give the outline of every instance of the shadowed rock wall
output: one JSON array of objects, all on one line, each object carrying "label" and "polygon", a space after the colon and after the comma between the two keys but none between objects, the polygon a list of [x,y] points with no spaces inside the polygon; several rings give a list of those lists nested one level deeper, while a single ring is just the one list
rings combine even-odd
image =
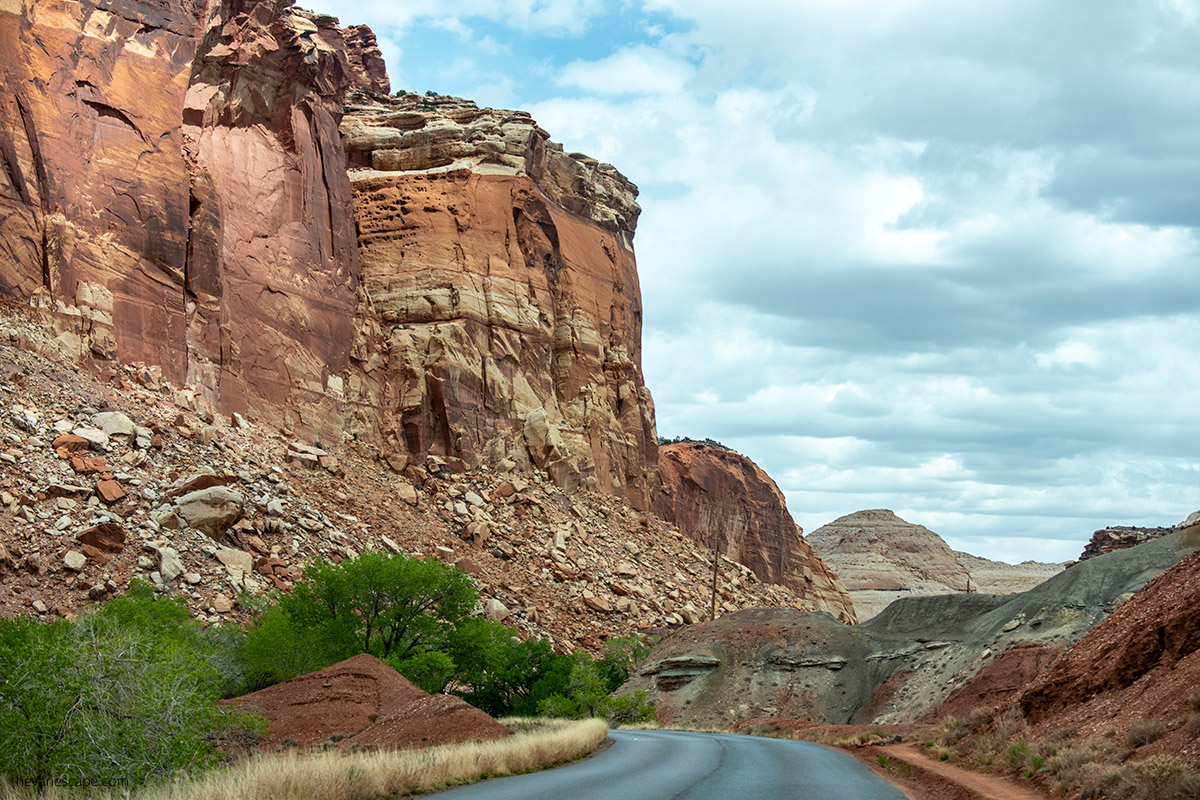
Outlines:
[{"label": "shadowed rock wall", "polygon": [[811,602],[813,609],[828,611],[842,622],[855,623],[855,611],[849,595],[838,576],[821,561],[804,537],[788,511],[782,494],[772,479],[750,460],[736,453],[696,443],[676,443],[659,448],[659,470],[663,487],[654,501],[654,513],[678,525],[682,533],[711,548],[715,539],[721,552],[750,568],[761,580],[786,585]]},{"label": "shadowed rock wall", "polygon": [[315,435],[339,430],[337,373],[346,369],[360,271],[338,124],[351,72],[335,21],[292,12],[288,0],[150,3],[133,0],[118,3],[10,0],[0,5],[0,42],[7,54],[0,68],[5,90],[0,115],[0,295],[45,309],[59,333],[60,348],[77,360],[102,369],[110,363],[144,361],[160,365],[171,382],[191,384],[222,411],[248,410]]}]

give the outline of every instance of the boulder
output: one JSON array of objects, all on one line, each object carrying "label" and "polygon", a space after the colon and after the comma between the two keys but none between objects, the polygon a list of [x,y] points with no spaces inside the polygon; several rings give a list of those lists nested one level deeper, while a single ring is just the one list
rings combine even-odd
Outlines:
[{"label": "boulder", "polygon": [[128,439],[136,434],[136,426],[131,418],[119,411],[110,411],[96,413],[92,418],[93,425],[102,430],[107,436]]},{"label": "boulder", "polygon": [[120,483],[114,480],[99,480],[96,485],[96,491],[103,502],[110,505],[119,501],[128,496],[128,492],[122,487]]},{"label": "boulder", "polygon": [[508,617],[511,613],[507,607],[500,601],[494,598],[488,598],[484,604],[484,614],[487,619],[495,621],[501,621]]},{"label": "boulder", "polygon": [[69,570],[75,572],[81,572],[85,567],[87,563],[87,558],[83,553],[74,550],[66,552],[63,560],[64,566]]},{"label": "boulder", "polygon": [[125,531],[120,524],[112,522],[104,522],[77,534],[76,537],[79,542],[109,553],[117,553],[123,550],[126,539]]},{"label": "boulder", "polygon": [[246,501],[243,495],[225,486],[213,486],[180,496],[175,501],[176,512],[188,525],[203,531],[214,538],[218,538],[243,516]]},{"label": "boulder", "polygon": [[83,438],[88,442],[91,449],[102,451],[106,449],[109,443],[109,436],[104,430],[94,427],[81,427],[73,429],[72,433],[76,436]]},{"label": "boulder", "polygon": [[75,454],[86,453],[90,447],[90,441],[84,437],[69,433],[61,433],[52,441],[52,447],[60,457],[67,458],[71,454]]},{"label": "boulder", "polygon": [[158,573],[163,581],[168,583],[174,580],[185,572],[185,568],[177,551],[170,547],[159,547],[154,549],[158,557]]},{"label": "boulder", "polygon": [[170,498],[178,497],[189,493],[216,486],[225,486],[237,480],[210,471],[192,474],[182,477],[175,481],[165,495]]},{"label": "boulder", "polygon": [[217,560],[227,567],[234,568],[241,571],[243,575],[251,573],[254,568],[254,559],[252,555],[242,550],[226,547],[222,547],[217,551],[216,556]]}]

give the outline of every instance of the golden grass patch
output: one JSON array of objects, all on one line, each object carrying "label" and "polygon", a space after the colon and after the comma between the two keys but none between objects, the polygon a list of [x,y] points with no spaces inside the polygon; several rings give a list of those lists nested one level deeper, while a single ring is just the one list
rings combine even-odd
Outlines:
[{"label": "golden grass patch", "polygon": [[[502,740],[442,746],[420,750],[343,753],[337,752],[289,752],[257,756],[224,768],[207,772],[194,779],[143,788],[132,793],[98,790],[88,795],[97,798],[131,798],[135,800],[225,800],[234,796],[242,800],[366,800],[391,795],[419,794],[488,777],[529,772],[580,758],[595,750],[607,738],[608,727],[602,719],[576,721],[550,721]],[[23,787],[10,787],[0,782],[0,800],[63,800],[81,797],[79,787],[51,789],[39,795]]]}]

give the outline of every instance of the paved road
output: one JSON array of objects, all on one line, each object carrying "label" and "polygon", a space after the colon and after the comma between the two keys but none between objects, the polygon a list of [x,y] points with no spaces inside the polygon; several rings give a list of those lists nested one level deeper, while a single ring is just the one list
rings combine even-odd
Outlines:
[{"label": "paved road", "polygon": [[903,794],[848,755],[812,743],[728,734],[626,730],[610,732],[611,746],[592,757],[559,769],[486,781],[435,795],[442,800],[553,800],[905,800]]}]

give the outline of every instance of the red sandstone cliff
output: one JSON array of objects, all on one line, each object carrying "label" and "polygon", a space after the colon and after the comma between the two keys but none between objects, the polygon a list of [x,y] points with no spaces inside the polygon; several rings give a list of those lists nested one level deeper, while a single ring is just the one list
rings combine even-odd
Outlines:
[{"label": "red sandstone cliff", "polygon": [[641,295],[631,242],[638,212],[635,187],[612,167],[578,155],[566,155],[525,112],[480,109],[463,99],[409,95],[392,98],[361,95],[352,100],[342,127],[349,160],[367,303],[352,352],[358,367],[349,392],[358,409],[354,427],[383,442],[386,451],[461,459],[469,466],[508,457],[544,469],[563,489],[591,488],[624,496],[638,508],[648,508],[657,458],[652,401],[641,376]]},{"label": "red sandstone cliff", "polygon": [[[217,410],[246,412],[312,437],[355,435],[398,463],[434,454],[474,465],[509,458],[545,469],[563,488],[595,487],[647,508],[655,477],[653,406],[640,373],[640,296],[631,242],[638,212],[635,187],[608,165],[562,151],[526,114],[476,109],[464,100],[385,97],[389,82],[371,31],[291,9],[290,0],[73,3],[10,0],[0,6],[0,43],[9,54],[0,66],[6,91],[0,124],[0,295],[43,308],[71,357],[97,368],[140,361],[162,365],[166,379],[196,388]],[[354,166],[353,190],[339,125],[350,86],[366,89],[343,128]]]},{"label": "red sandstone cliff", "polygon": [[720,552],[751,569],[762,580],[789,586],[817,610],[827,610],[843,622],[856,622],[855,611],[849,595],[838,576],[822,562],[805,539],[787,509],[784,499],[775,482],[752,461],[734,452],[688,442],[659,447],[659,471],[663,487],[654,502],[654,513],[676,524],[686,535],[710,547],[716,539]]},{"label": "red sandstone cliff", "polygon": [[5,88],[0,140],[0,295],[45,308],[60,334],[60,346],[78,360],[96,365],[141,361],[161,365],[168,380],[193,386],[219,409],[245,411],[315,433],[337,430],[338,374],[346,369],[360,271],[338,124],[351,73],[341,35],[328,17],[315,19],[289,9],[290,0],[55,2],[12,0],[0,5],[0,74]]}]

